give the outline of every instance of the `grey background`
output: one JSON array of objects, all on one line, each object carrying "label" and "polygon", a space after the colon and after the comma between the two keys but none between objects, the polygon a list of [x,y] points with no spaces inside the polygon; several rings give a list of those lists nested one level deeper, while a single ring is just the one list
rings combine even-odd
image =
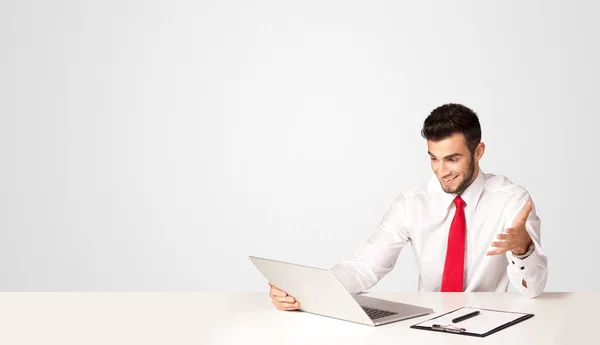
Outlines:
[{"label": "grey background", "polygon": [[[598,3],[546,1],[405,1],[40,1],[4,0],[0,2],[0,290],[178,290],[227,291],[266,290],[266,282],[246,256],[263,256],[327,268],[361,248],[395,197],[403,189],[427,180],[431,174],[424,140],[419,135],[423,119],[436,106],[449,102],[463,103],[479,113],[487,150],[481,164],[485,172],[505,175],[531,192],[542,220],[542,243],[549,257],[548,291],[587,291],[600,289],[595,256],[599,235],[595,211],[598,204],[597,84],[600,74]],[[396,268],[373,289],[383,291],[416,291],[417,273],[410,248],[402,252]]]}]

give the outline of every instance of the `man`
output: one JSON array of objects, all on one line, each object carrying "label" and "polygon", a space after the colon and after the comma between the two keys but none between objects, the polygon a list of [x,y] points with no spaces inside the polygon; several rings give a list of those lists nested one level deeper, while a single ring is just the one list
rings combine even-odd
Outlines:
[{"label": "man", "polygon": [[[477,116],[470,108],[457,104],[446,104],[433,110],[423,123],[422,135],[426,140],[434,175],[427,185],[404,191],[397,197],[362,250],[355,256],[336,265],[331,269],[351,293],[359,293],[373,286],[393,269],[401,249],[410,243],[419,269],[419,291],[507,291],[509,282],[526,297],[533,298],[543,291],[547,278],[547,259],[540,244],[540,222],[529,194],[523,187],[514,184],[505,177],[482,173],[479,164],[486,147],[481,140],[481,127]],[[299,308],[299,302],[271,284],[270,297],[279,310],[293,310]]]}]

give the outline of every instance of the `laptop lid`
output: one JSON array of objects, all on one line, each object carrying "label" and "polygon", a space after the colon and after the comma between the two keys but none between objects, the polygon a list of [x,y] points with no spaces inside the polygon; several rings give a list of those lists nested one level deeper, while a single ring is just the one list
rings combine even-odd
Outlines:
[{"label": "laptop lid", "polygon": [[370,325],[375,325],[359,304],[331,271],[323,269],[288,263],[259,257],[249,256],[252,262],[269,282],[295,298],[300,304],[299,310],[324,316]]}]

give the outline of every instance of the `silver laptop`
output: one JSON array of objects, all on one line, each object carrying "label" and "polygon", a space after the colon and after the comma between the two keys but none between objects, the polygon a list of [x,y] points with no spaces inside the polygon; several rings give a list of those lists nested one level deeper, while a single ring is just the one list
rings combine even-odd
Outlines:
[{"label": "silver laptop", "polygon": [[269,282],[295,298],[300,304],[299,310],[315,314],[372,326],[377,326],[423,315],[433,313],[432,309],[389,301],[350,293],[338,279],[332,271],[262,258],[250,256],[252,262]]}]

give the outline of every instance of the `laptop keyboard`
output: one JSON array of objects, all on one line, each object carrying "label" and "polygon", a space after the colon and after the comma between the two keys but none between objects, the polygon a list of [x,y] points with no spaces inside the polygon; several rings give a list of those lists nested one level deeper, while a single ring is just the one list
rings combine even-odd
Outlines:
[{"label": "laptop keyboard", "polygon": [[364,307],[362,307],[369,317],[373,320],[397,314],[398,313],[388,311],[370,308]]}]

